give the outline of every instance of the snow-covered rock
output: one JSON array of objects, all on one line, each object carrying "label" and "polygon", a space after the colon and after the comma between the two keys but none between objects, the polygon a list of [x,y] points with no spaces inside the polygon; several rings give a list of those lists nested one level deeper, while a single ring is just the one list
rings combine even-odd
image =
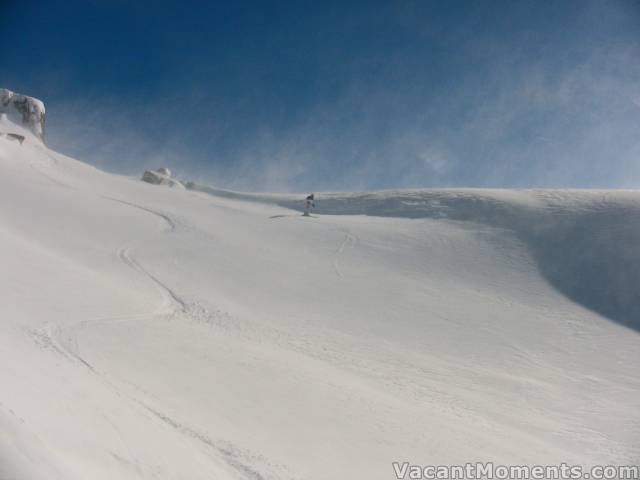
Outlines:
[{"label": "snow-covered rock", "polygon": [[45,107],[42,101],[35,98],[15,93],[7,89],[0,88],[0,114],[6,115],[9,120],[18,125],[22,125],[43,142],[45,138]]},{"label": "snow-covered rock", "polygon": [[141,179],[143,181],[151,184],[158,185],[167,185],[173,187],[184,188],[181,182],[171,178],[171,171],[167,168],[161,168],[154,171],[150,170],[145,171]]}]

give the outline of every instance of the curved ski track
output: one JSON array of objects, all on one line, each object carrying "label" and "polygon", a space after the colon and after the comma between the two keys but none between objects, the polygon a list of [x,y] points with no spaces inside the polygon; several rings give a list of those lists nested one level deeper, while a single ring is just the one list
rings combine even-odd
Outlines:
[{"label": "curved ski track", "polygon": [[[152,313],[100,317],[83,320],[63,327],[51,323],[41,330],[27,332],[42,348],[51,349],[71,361],[77,362],[86,368],[99,379],[102,383],[122,397],[127,398],[188,439],[198,442],[211,449],[217,457],[234,470],[242,480],[262,480],[281,478],[272,472],[265,476],[250,465],[247,459],[255,459],[267,464],[267,460],[260,455],[246,450],[226,441],[214,441],[205,434],[184,424],[167,414],[149,405],[144,401],[118,387],[115,380],[108,379],[106,375],[96,369],[93,365],[80,355],[77,341],[71,331],[79,326],[98,322],[115,321],[124,321],[151,318],[163,314],[164,307],[173,306],[171,314],[180,314],[188,316],[192,306],[201,314],[198,303],[190,305],[166,284],[148,271],[133,257],[131,246],[123,245],[116,252],[119,259],[133,270],[149,279],[161,292],[165,299],[163,306]],[[171,233],[176,231],[178,223],[168,215],[150,208],[110,197],[103,198],[144,211],[162,219],[166,223],[165,233]]]}]

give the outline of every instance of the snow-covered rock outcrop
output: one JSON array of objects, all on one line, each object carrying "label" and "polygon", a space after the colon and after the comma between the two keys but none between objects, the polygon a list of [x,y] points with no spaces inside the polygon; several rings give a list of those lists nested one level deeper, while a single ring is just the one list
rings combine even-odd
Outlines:
[{"label": "snow-covered rock outcrop", "polygon": [[0,88],[0,115],[6,115],[9,120],[16,124],[24,127],[34,134],[38,138],[44,142],[45,136],[45,107],[42,101],[35,98],[15,93],[7,89]]},{"label": "snow-covered rock outcrop", "polygon": [[143,181],[151,184],[158,185],[167,185],[173,187],[184,188],[181,182],[176,180],[171,177],[171,171],[167,168],[161,168],[154,171],[150,170],[145,171],[141,179]]}]

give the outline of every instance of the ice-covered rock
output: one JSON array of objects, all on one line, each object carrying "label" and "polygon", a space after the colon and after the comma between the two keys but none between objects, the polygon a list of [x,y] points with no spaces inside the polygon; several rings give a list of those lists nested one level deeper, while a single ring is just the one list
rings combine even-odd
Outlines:
[{"label": "ice-covered rock", "polygon": [[150,170],[145,171],[141,179],[143,181],[151,184],[158,185],[167,185],[173,187],[184,188],[183,184],[175,179],[171,178],[171,171],[167,168],[161,168],[154,171]]},{"label": "ice-covered rock", "polygon": [[38,138],[44,142],[45,136],[45,107],[42,101],[35,98],[15,93],[7,89],[0,88],[0,114],[5,114],[9,120],[16,124],[24,127],[34,134]]}]

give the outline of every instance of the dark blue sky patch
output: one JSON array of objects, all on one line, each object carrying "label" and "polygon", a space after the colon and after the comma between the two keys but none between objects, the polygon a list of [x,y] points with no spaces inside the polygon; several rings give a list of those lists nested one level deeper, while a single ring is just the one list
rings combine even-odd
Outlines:
[{"label": "dark blue sky patch", "polygon": [[109,170],[136,175],[145,167],[165,165],[185,176],[231,188],[305,190],[442,186],[637,187],[640,183],[640,4],[636,1],[374,2],[214,2],[26,1],[0,3],[0,40],[3,46],[0,86],[44,99],[48,109],[49,145]]}]

